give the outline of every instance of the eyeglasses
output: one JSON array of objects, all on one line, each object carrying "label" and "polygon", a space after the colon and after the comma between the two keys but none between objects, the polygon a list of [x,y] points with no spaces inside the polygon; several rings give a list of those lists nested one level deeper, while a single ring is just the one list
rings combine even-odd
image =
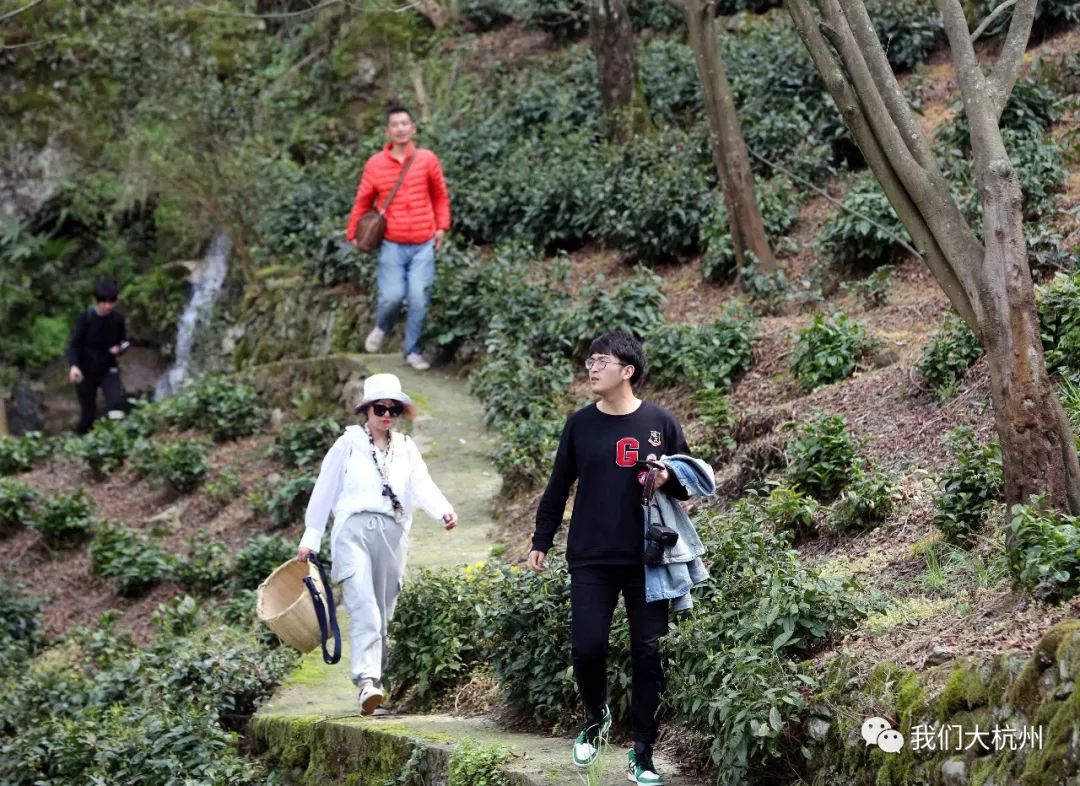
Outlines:
[{"label": "eyeglasses", "polygon": [[372,404],[372,409],[375,415],[380,417],[385,415],[388,413],[393,417],[397,417],[402,415],[404,411],[403,405],[396,405],[388,406],[378,403]]},{"label": "eyeglasses", "polygon": [[602,358],[587,358],[584,364],[587,371],[601,371],[605,369],[608,364],[623,366],[631,365],[628,364]]}]

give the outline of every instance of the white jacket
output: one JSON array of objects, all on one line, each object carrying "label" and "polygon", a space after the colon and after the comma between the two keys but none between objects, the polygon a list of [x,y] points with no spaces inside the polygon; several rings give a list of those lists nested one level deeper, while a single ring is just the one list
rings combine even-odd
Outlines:
[{"label": "white jacket", "polygon": [[[375,512],[394,517],[391,500],[382,494],[382,478],[371,454],[372,443],[363,427],[355,425],[348,427],[331,448],[324,459],[305,514],[305,531],[299,545],[318,551],[330,512],[334,514],[334,524],[331,534],[331,550],[347,518],[354,513]],[[406,533],[411,529],[412,515],[417,507],[423,508],[430,516],[441,521],[444,515],[453,512],[453,508],[431,478],[415,442],[400,433],[392,432],[394,457],[388,469],[389,483],[404,507],[406,515],[401,523]]]}]

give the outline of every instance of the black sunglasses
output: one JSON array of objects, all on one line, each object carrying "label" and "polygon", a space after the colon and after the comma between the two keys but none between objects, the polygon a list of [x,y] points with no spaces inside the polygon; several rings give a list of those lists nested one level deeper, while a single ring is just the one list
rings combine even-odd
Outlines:
[{"label": "black sunglasses", "polygon": [[375,415],[381,417],[388,413],[393,417],[397,417],[402,415],[404,411],[403,406],[398,405],[387,406],[385,405],[377,403],[372,404],[372,409]]}]

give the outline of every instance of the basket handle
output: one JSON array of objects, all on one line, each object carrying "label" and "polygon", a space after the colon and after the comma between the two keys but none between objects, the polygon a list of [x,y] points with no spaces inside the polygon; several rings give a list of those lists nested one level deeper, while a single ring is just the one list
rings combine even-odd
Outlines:
[{"label": "basket handle", "polygon": [[[323,586],[327,593],[325,608],[323,601],[313,578],[307,575],[303,580],[311,596],[320,630],[322,651],[324,662],[331,665],[338,663],[341,657],[341,636],[336,616],[336,611],[333,591],[327,579],[324,567],[315,554],[309,554],[307,558],[316,566]],[[334,640],[334,651],[332,656],[328,651],[327,644],[332,632]]]}]

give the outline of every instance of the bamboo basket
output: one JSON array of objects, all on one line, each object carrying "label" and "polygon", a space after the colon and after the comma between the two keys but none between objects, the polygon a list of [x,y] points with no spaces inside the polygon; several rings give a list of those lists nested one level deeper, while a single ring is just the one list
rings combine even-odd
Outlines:
[{"label": "bamboo basket", "polygon": [[327,591],[319,577],[318,569],[311,562],[292,559],[280,566],[258,587],[256,615],[285,643],[305,654],[321,645],[321,634],[312,598],[303,580],[309,576],[313,578],[320,595],[325,601]]}]

